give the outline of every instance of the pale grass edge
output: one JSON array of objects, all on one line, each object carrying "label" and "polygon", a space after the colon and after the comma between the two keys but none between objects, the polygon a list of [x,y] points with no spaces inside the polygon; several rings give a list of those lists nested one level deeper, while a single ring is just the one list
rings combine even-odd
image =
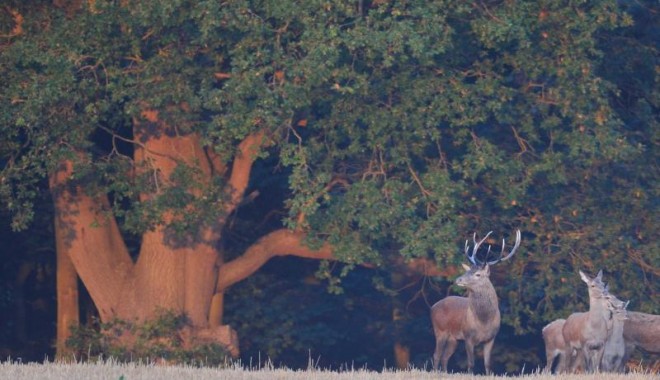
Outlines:
[{"label": "pale grass edge", "polygon": [[436,373],[422,369],[411,368],[406,370],[385,369],[380,372],[346,366],[340,370],[336,370],[312,367],[306,370],[294,370],[286,368],[276,368],[268,360],[259,368],[250,368],[239,362],[234,362],[224,367],[199,367],[174,365],[170,366],[153,363],[120,363],[110,359],[100,359],[94,362],[80,363],[55,363],[51,362],[22,364],[8,359],[0,364],[0,379],[14,379],[18,380],[37,379],[49,380],[70,379],[127,379],[198,379],[202,380],[219,379],[237,380],[250,379],[303,379],[318,380],[351,379],[362,380],[373,379],[392,380],[409,379],[413,380],[440,379],[462,380],[471,379],[499,379],[512,377],[537,380],[563,380],[567,379],[588,380],[614,380],[618,379],[639,380],[659,379],[657,375],[649,372],[634,372],[623,374],[602,373],[598,374],[560,375],[552,375],[544,374],[537,370],[531,373],[518,376],[492,376]]}]

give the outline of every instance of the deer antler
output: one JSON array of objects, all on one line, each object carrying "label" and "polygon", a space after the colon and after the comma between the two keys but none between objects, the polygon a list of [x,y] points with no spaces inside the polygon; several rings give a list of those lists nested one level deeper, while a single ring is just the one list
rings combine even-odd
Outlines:
[{"label": "deer antler", "polygon": [[505,248],[505,241],[503,238],[502,249],[502,250],[499,256],[499,258],[492,261],[488,261],[487,264],[489,265],[493,265],[506,260],[513,256],[513,255],[516,251],[520,245],[521,239],[521,234],[520,230],[517,230],[516,235],[516,240],[514,246],[507,256],[503,257]]},{"label": "deer antler", "polygon": [[[465,253],[468,259],[472,264],[477,265],[482,265],[484,264],[478,261],[477,262],[476,256],[478,249],[480,246],[488,237],[492,232],[493,231],[491,231],[486,234],[484,238],[478,242],[476,240],[476,231],[473,236],[474,246],[472,250],[472,254],[470,256],[469,252],[468,254],[469,250],[468,240],[466,240],[465,247]],[[490,246],[489,248],[489,253],[490,251]]]}]

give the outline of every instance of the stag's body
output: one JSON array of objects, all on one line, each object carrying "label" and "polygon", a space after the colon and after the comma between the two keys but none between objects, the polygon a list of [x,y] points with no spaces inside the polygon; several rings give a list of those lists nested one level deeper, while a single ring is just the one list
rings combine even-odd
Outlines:
[{"label": "stag's body", "polygon": [[567,319],[562,330],[567,346],[566,356],[571,362],[570,368],[571,372],[575,372],[581,360],[584,360],[585,370],[589,372],[595,372],[599,370],[605,344],[609,336],[611,326],[610,321],[611,313],[607,306],[608,302],[605,297],[606,291],[605,286],[602,282],[602,270],[593,280],[580,271],[580,276],[588,285],[590,303],[589,312],[571,314]]},{"label": "stag's body", "polygon": [[565,319],[559,319],[550,323],[543,328],[542,333],[545,345],[546,355],[546,363],[545,372],[551,373],[556,358],[557,362],[555,373],[561,373],[565,371],[566,355],[566,343],[563,336],[563,327],[566,321]]},{"label": "stag's body", "polygon": [[625,303],[613,297],[610,301],[612,315],[611,332],[605,344],[601,365],[601,370],[609,372],[624,372],[626,353],[626,347],[623,335],[624,323],[628,318],[626,309],[628,302]]},{"label": "stag's body", "polygon": [[649,314],[645,313],[628,311],[628,319],[624,320],[623,335],[626,345],[626,359],[633,352],[635,348],[639,348],[647,352],[655,354],[660,354],[660,315]]},{"label": "stag's body", "polygon": [[483,283],[468,290],[468,297],[450,296],[436,303],[431,309],[431,315],[436,341],[436,347],[434,355],[434,369],[441,362],[442,368],[446,370],[448,361],[454,352],[458,341],[464,339],[467,354],[468,366],[468,371],[472,371],[474,364],[474,349],[476,345],[484,343],[484,360],[486,371],[490,373],[490,356],[495,337],[500,328],[500,315],[497,296],[494,288],[487,278]]},{"label": "stag's body", "polygon": [[434,369],[438,369],[439,363],[446,372],[449,358],[453,355],[459,340],[463,340],[466,348],[469,372],[473,371],[475,346],[483,344],[485,370],[487,374],[491,373],[490,358],[493,345],[500,326],[500,314],[497,295],[493,286],[489,279],[490,269],[489,265],[508,259],[514,254],[520,243],[520,231],[518,231],[516,243],[513,250],[503,259],[504,241],[501,256],[497,260],[491,261],[478,262],[475,257],[479,246],[487,238],[490,232],[478,244],[474,238],[475,244],[472,255],[468,254],[467,241],[465,252],[472,264],[471,268],[463,265],[467,272],[456,280],[456,284],[462,287],[466,287],[468,291],[468,297],[449,296],[435,303],[431,309],[431,316],[436,342],[436,346],[433,358]]}]

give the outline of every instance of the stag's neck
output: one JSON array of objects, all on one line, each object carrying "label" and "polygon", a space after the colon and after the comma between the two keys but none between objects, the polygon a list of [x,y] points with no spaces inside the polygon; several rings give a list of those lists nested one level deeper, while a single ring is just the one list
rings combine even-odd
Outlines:
[{"label": "stag's neck", "polygon": [[479,288],[470,291],[468,296],[470,308],[480,322],[485,324],[491,321],[494,315],[499,313],[498,299],[494,287],[490,284],[485,284]]}]

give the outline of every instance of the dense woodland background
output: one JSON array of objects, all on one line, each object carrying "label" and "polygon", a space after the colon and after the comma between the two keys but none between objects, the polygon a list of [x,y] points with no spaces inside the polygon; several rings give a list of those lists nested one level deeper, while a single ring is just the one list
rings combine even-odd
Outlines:
[{"label": "dense woodland background", "polygon": [[[613,294],[631,303],[628,309],[660,314],[660,246],[658,242],[658,105],[660,19],[657,1],[234,1],[1,1],[0,8],[0,359],[41,360],[55,355],[58,316],[56,274],[65,278],[76,305],[65,306],[77,316],[66,323],[95,326],[95,320],[123,316],[148,303],[134,317],[145,321],[160,307],[189,314],[196,329],[207,331],[229,325],[237,334],[244,363],[266,358],[288,367],[364,365],[377,369],[407,361],[418,367],[429,363],[434,346],[428,307],[444,296],[461,292],[450,284],[459,272],[465,239],[493,230],[494,249],[520,228],[523,242],[515,258],[494,268],[491,278],[499,295],[503,321],[493,356],[495,372],[514,372],[544,364],[540,329],[548,322],[588,308],[587,293],[576,271],[595,273],[601,268]],[[148,292],[138,293],[142,278],[127,273],[98,283],[104,268],[94,256],[141,265],[146,252],[157,252],[145,273],[171,258],[192,257],[202,249],[212,264],[187,270],[180,283],[164,275],[159,280],[173,285],[171,304]],[[101,234],[114,223],[119,227],[109,246],[87,246],[81,231]],[[269,252],[268,239],[287,229],[300,240]],[[66,205],[90,205],[91,215],[61,212]],[[102,291],[123,282],[138,290],[108,295]],[[190,273],[201,273],[204,291],[189,287]],[[460,348],[451,362],[458,371],[466,365]],[[63,272],[57,260],[65,260],[70,270]]]}]

